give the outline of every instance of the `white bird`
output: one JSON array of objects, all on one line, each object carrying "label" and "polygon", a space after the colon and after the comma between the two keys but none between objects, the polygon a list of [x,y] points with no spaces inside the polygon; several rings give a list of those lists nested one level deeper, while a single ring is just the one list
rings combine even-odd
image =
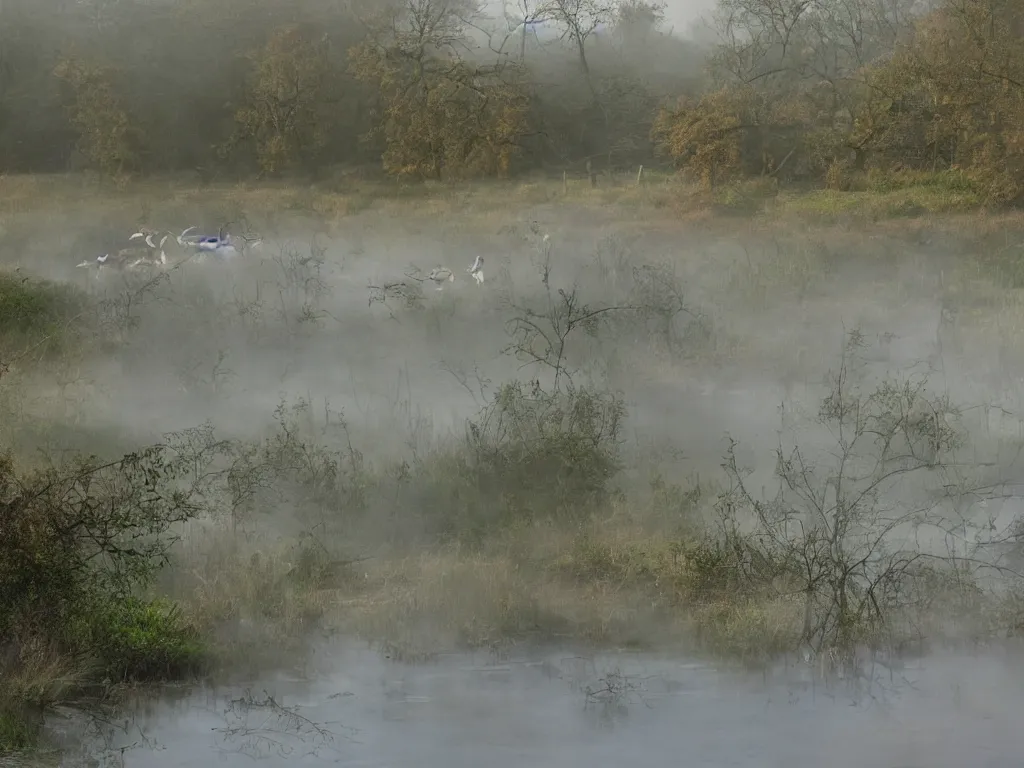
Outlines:
[{"label": "white bird", "polygon": [[427,275],[427,279],[433,281],[437,286],[437,290],[439,291],[443,290],[443,282],[454,282],[454,274],[450,269],[443,267],[436,267]]},{"label": "white bird", "polygon": [[147,262],[152,266],[167,266],[167,257],[163,245],[167,238],[165,237],[160,241],[159,254],[151,254]]},{"label": "white bird", "polygon": [[142,238],[148,238],[159,234],[158,231],[147,227],[140,227],[138,231],[132,234],[129,238],[129,240],[134,240]]},{"label": "white bird", "polygon": [[150,250],[138,247],[128,247],[112,253],[105,253],[92,260],[84,261],[75,266],[82,268],[94,266],[98,269],[111,268],[118,270],[129,270],[138,268],[142,266],[165,266],[167,262],[166,254],[161,247],[159,254],[155,254]]},{"label": "white bird", "polygon": [[165,233],[158,244],[153,239],[160,233],[153,230],[143,229],[129,236],[129,240],[134,240],[143,238],[147,246],[154,250],[162,249],[170,235],[169,233]]},{"label": "white bird", "polygon": [[[94,259],[84,261],[76,265],[76,268],[87,268],[93,266],[99,268],[107,265],[110,258],[110,254],[102,254]],[[109,266],[113,266],[112,262]]]},{"label": "white bird", "polygon": [[466,271],[471,274],[478,284],[482,284],[484,281],[484,275],[482,269],[484,261],[483,257],[478,255],[472,265]]},{"label": "white bird", "polygon": [[183,247],[190,246],[194,246],[201,236],[190,235],[190,233],[198,228],[193,226],[182,231],[182,233],[176,237],[178,244]]}]

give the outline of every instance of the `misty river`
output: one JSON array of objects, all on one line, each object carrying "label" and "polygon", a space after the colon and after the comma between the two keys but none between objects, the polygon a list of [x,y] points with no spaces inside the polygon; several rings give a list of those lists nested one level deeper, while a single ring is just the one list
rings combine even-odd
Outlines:
[{"label": "misty river", "polygon": [[1008,651],[978,656],[933,656],[892,669],[877,664],[855,679],[825,684],[803,663],[782,666],[769,675],[719,671],[703,663],[625,652],[589,656],[568,652],[522,655],[500,660],[489,654],[443,656],[423,664],[397,663],[363,647],[350,646],[317,649],[301,675],[280,675],[229,688],[172,689],[134,702],[132,718],[95,729],[88,746],[81,746],[81,719],[70,715],[50,720],[54,738],[80,742],[66,751],[61,765],[120,765],[144,768],[180,766],[329,765],[392,768],[498,768],[526,766],[699,766],[759,768],[973,768],[1021,766],[1024,755],[1024,734],[1020,718],[1024,697],[1024,667]]}]

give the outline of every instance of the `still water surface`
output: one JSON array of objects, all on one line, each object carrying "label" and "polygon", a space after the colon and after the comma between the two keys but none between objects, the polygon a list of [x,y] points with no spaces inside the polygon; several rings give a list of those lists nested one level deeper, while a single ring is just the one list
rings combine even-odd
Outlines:
[{"label": "still water surface", "polygon": [[[584,657],[567,651],[499,661],[487,656],[456,655],[419,665],[393,663],[364,648],[320,649],[304,676],[274,676],[239,687],[171,692],[140,704],[132,720],[107,729],[104,754],[94,745],[87,763],[150,768],[197,766],[359,766],[363,768],[465,768],[653,766],[772,768],[1019,768],[1024,765],[1024,663],[1003,653],[979,657],[932,657],[893,671],[880,666],[856,682],[813,683],[809,668],[797,664],[764,676],[723,672],[699,663],[628,653]],[[66,757],[64,765],[82,764],[81,752]],[[58,722],[54,730],[71,730]]]}]

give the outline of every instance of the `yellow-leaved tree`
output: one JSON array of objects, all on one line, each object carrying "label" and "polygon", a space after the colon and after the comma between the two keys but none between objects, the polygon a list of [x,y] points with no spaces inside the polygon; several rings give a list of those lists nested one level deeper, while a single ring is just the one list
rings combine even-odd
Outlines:
[{"label": "yellow-leaved tree", "polygon": [[313,39],[304,34],[299,25],[287,25],[274,31],[261,49],[250,54],[251,74],[243,105],[235,111],[236,130],[224,150],[226,154],[248,144],[255,153],[255,158],[263,173],[274,174],[312,163],[327,142],[332,105],[330,86],[331,67],[329,55],[329,40],[325,37]]},{"label": "yellow-leaved tree", "polygon": [[748,124],[745,118],[743,94],[737,89],[723,88],[696,99],[682,97],[673,106],[662,108],[655,119],[652,132],[656,146],[673,160],[677,167],[688,168],[708,188],[713,188],[742,171],[743,132]]},{"label": "yellow-leaved tree", "polygon": [[69,54],[58,61],[54,73],[67,87],[70,102],[68,109],[71,122],[78,134],[78,147],[92,167],[112,176],[122,176],[140,168],[143,134],[135,119],[122,105],[113,85],[114,71],[108,66]]},{"label": "yellow-leaved tree", "polygon": [[873,104],[858,127],[879,159],[891,165],[932,170],[958,168],[972,178],[991,202],[1007,202],[1024,198],[1024,6],[1017,0],[948,0],[918,22],[913,40],[871,71]]},{"label": "yellow-leaved tree", "polygon": [[383,168],[388,174],[431,179],[507,174],[528,128],[529,94],[515,65],[484,65],[461,55],[467,44],[465,20],[475,9],[474,3],[457,0],[407,0],[373,12],[365,21],[371,34],[350,52],[350,69],[356,78],[378,88],[376,125],[367,138],[381,140]]}]

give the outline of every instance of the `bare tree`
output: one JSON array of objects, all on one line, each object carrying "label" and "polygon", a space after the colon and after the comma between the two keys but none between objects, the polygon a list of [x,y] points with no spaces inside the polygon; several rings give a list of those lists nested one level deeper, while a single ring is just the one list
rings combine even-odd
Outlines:
[{"label": "bare tree", "polygon": [[503,50],[508,40],[518,34],[519,40],[519,60],[521,64],[525,63],[527,36],[532,31],[536,36],[536,27],[552,18],[550,8],[541,1],[531,0],[503,0],[502,16],[506,24],[506,35],[499,50]]},{"label": "bare tree", "polygon": [[615,23],[616,31],[621,40],[628,45],[633,44],[640,44],[646,41],[650,36],[664,21],[665,4],[661,2],[651,2],[647,0],[620,0],[615,12]]},{"label": "bare tree", "polygon": [[580,67],[595,103],[599,102],[598,92],[593,80],[587,56],[587,42],[601,26],[614,20],[616,9],[615,5],[607,0],[549,0],[543,7],[544,17],[554,21],[563,29],[562,38],[567,39],[575,46]]},{"label": "bare tree", "polygon": [[723,464],[732,486],[719,500],[726,537],[740,553],[740,570],[757,584],[769,585],[781,595],[801,595],[804,602],[802,641],[811,653],[828,652],[844,660],[859,644],[878,644],[906,612],[921,604],[927,586],[960,568],[965,559],[946,558],[938,545],[933,553],[920,537],[930,528],[940,543],[957,513],[963,522],[963,506],[994,495],[993,486],[966,475],[972,470],[957,454],[964,441],[957,410],[947,398],[929,396],[922,381],[885,381],[872,391],[861,392],[853,368],[860,335],[854,331],[845,348],[841,364],[813,421],[829,439],[820,451],[779,441],[774,472],[778,490],[772,495],[756,494],[749,486],[749,472],[740,468],[733,441]]}]

